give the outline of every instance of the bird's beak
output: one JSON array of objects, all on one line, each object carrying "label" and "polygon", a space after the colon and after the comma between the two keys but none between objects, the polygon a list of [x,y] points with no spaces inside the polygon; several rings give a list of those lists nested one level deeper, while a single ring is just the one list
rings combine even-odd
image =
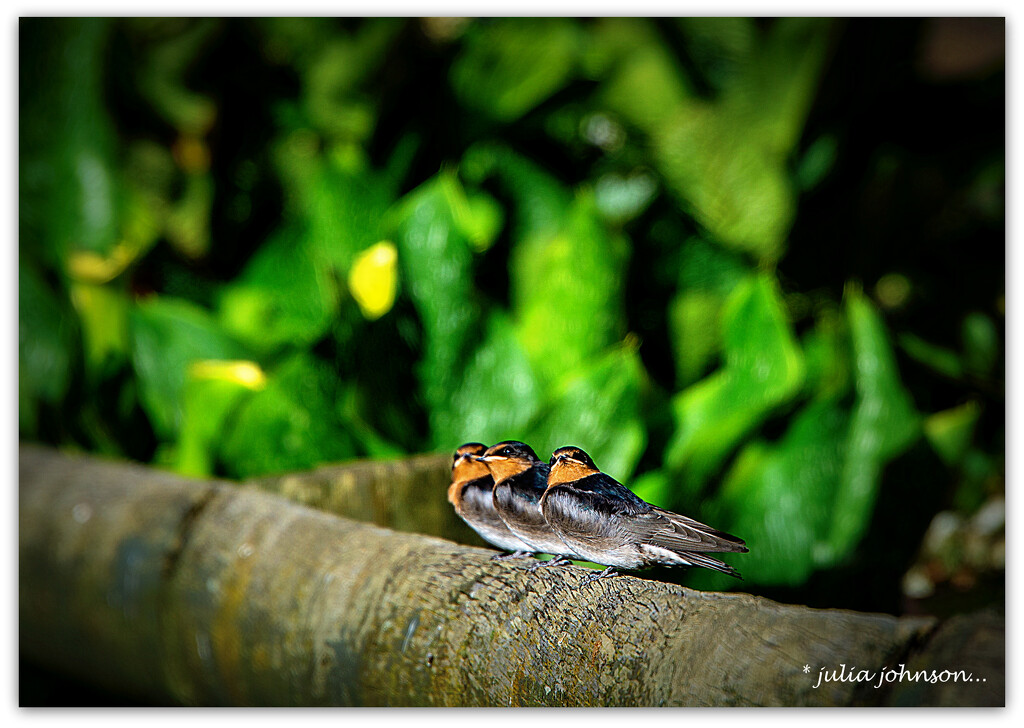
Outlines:
[{"label": "bird's beak", "polygon": [[508,458],[501,456],[492,455],[488,456],[474,456],[475,460],[486,463],[489,462],[503,460],[507,460]]},{"label": "bird's beak", "polygon": [[564,454],[557,457],[554,463],[551,467],[561,464],[568,464],[572,463],[582,467],[583,463],[575,458],[568,455]]}]

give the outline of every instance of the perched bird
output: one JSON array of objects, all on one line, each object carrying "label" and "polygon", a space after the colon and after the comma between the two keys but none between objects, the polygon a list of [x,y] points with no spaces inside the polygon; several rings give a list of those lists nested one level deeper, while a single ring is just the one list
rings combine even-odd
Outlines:
[{"label": "perched bird", "polygon": [[548,485],[539,503],[547,522],[568,547],[581,557],[609,567],[593,579],[614,575],[614,568],[637,569],[658,565],[679,566],[700,566],[740,578],[739,573],[730,566],[706,554],[710,552],[748,552],[743,540],[686,517],[647,503],[614,479],[600,471],[586,452],[577,447],[561,447],[553,453],[549,466]]},{"label": "perched bird", "polygon": [[494,480],[493,503],[498,515],[512,533],[528,545],[532,551],[551,554],[557,556],[546,564],[564,563],[563,556],[575,557],[574,553],[550,528],[540,508],[540,499],[547,486],[549,466],[538,458],[531,447],[519,441],[504,441],[489,447],[482,456],[476,456],[477,460],[486,464]]},{"label": "perched bird", "polygon": [[532,549],[512,533],[498,515],[493,505],[493,493],[494,481],[486,465],[474,458],[487,450],[485,445],[473,442],[461,445],[454,453],[452,467],[452,481],[448,490],[448,500],[453,506],[458,516],[486,541],[504,550],[513,552],[512,556],[522,556],[532,553]]}]

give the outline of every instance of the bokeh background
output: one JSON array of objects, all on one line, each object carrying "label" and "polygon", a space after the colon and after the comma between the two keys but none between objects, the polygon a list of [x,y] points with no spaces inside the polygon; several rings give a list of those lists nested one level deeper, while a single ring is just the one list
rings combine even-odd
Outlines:
[{"label": "bokeh background", "polygon": [[20,22],[19,425],[21,439],[140,461],[189,475],[243,478],[356,458],[451,450],[466,440],[523,439],[545,457],[557,446],[575,443],[644,498],[741,535],[752,551],[733,560],[745,582],[704,572],[662,575],[701,588],[734,588],[815,606],[947,615],[1004,601],[1005,26],[1002,19],[24,19]]}]

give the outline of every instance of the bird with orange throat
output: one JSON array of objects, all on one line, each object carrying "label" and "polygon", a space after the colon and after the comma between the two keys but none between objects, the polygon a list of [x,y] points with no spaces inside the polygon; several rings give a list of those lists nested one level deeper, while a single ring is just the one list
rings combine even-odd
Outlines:
[{"label": "bird with orange throat", "polygon": [[684,516],[647,503],[617,481],[599,470],[588,454],[578,447],[568,446],[555,450],[550,460],[547,486],[539,502],[546,522],[567,547],[584,559],[606,565],[606,569],[586,582],[615,575],[615,568],[634,570],[658,565],[673,566],[699,566],[740,578],[735,568],[707,554],[748,552],[744,540]]},{"label": "bird with orange throat", "polygon": [[522,442],[509,440],[497,443],[475,458],[486,465],[494,480],[493,502],[496,512],[512,533],[529,546],[532,551],[555,555],[554,559],[534,565],[531,570],[544,566],[566,563],[566,557],[579,558],[549,526],[540,507],[540,500],[547,486],[549,466],[539,458],[531,447]]},{"label": "bird with orange throat", "polygon": [[495,555],[494,559],[522,557],[532,553],[533,549],[509,530],[496,511],[493,502],[494,481],[485,463],[478,461],[475,457],[484,453],[487,447],[480,443],[472,442],[461,445],[454,453],[452,467],[452,481],[448,490],[448,500],[453,506],[458,516],[487,542],[512,554]]}]

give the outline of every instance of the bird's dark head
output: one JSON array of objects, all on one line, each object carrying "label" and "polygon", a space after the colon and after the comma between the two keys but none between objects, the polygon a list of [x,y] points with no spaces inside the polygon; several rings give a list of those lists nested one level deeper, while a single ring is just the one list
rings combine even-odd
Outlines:
[{"label": "bird's dark head", "polygon": [[476,456],[483,454],[487,447],[481,443],[473,442],[461,445],[453,454],[452,471],[452,482],[466,482],[489,474],[486,464],[477,460]]},{"label": "bird's dark head", "polygon": [[573,446],[565,446],[554,451],[550,461],[550,471],[548,479],[548,486],[575,481],[600,472],[588,454],[580,448]]},{"label": "bird's dark head", "polygon": [[475,457],[479,461],[485,463],[492,475],[496,484],[513,476],[526,471],[530,468],[543,463],[530,446],[518,441],[503,441],[490,447],[482,455]]}]

